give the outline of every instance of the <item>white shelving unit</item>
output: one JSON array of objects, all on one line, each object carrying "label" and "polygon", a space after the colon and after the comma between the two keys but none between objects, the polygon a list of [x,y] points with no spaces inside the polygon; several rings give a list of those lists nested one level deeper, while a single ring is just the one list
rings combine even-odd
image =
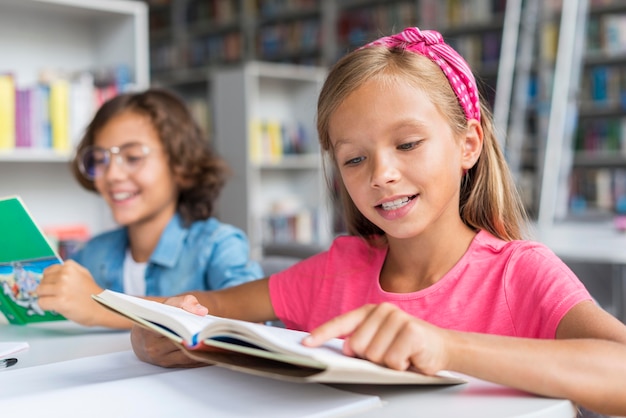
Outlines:
[{"label": "white shelving unit", "polygon": [[[0,72],[13,74],[18,85],[31,85],[37,81],[39,71],[46,69],[69,71],[99,69],[123,65],[130,69],[133,84],[140,88],[149,86],[147,5],[143,2],[122,0],[0,0],[0,49],[2,56],[0,63]],[[96,194],[85,192],[72,177],[69,167],[70,154],[46,150],[17,149],[0,152],[0,196],[20,194],[41,226],[79,223],[87,225],[93,234],[109,228],[112,224],[107,207]]]},{"label": "white shelving unit", "polygon": [[[246,231],[250,239],[253,257],[258,258],[263,254],[263,245],[274,243],[268,236],[266,219],[276,205],[295,203],[298,207],[308,209],[317,213],[317,221],[312,234],[312,241],[299,241],[304,244],[327,245],[331,238],[330,205],[315,126],[317,97],[325,76],[325,70],[317,67],[249,62],[236,68],[222,69],[215,72],[212,78],[212,86],[215,117],[215,142],[218,153],[227,160],[234,173],[223,191],[217,207],[219,218]],[[252,157],[251,142],[251,128],[255,121],[275,120],[283,124],[298,123],[302,125],[311,146],[303,153],[285,155],[274,162],[258,162]]]}]

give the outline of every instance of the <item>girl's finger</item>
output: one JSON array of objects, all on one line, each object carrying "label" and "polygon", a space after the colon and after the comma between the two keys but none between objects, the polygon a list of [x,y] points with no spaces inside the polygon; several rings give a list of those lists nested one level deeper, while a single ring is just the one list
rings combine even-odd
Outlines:
[{"label": "girl's finger", "polygon": [[316,347],[321,345],[330,339],[350,335],[367,317],[373,308],[372,305],[366,305],[334,318],[313,330],[311,331],[310,335],[303,339],[302,343],[307,346]]}]

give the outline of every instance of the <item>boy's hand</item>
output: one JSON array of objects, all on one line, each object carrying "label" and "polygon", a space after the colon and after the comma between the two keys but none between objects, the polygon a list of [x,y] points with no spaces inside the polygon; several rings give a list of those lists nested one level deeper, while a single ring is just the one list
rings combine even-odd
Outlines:
[{"label": "boy's hand", "polygon": [[207,366],[207,364],[193,360],[189,357],[177,346],[169,339],[135,324],[131,330],[131,342],[133,350],[138,358],[145,362],[163,367],[182,367],[189,368],[194,367]]},{"label": "boy's hand", "polygon": [[[135,325],[131,331],[131,341],[132,347],[137,357],[142,361],[164,367],[194,367],[207,366],[207,364],[192,359],[184,354],[183,350],[175,344],[169,339],[145,328]],[[208,309],[199,303],[196,297],[192,295],[181,295],[168,298],[163,303],[180,308],[192,313],[203,316],[208,313]]]},{"label": "boy's hand", "polygon": [[309,336],[302,341],[304,345],[313,347],[322,345],[328,339],[346,336],[343,348],[344,354],[369,360],[393,369],[402,370],[414,369],[425,374],[432,375],[447,368],[446,331],[413,317],[392,304],[384,303],[379,305],[366,305],[335,318],[313,330]]},{"label": "boy's hand", "polygon": [[61,264],[55,264],[48,267],[44,270],[42,279],[36,290],[38,297],[38,304],[44,310],[55,311],[68,319],[84,325],[99,325],[98,316],[106,314],[106,310],[92,299],[90,295],[99,293],[103,290],[98,286],[87,269],[72,260],[68,260]]}]

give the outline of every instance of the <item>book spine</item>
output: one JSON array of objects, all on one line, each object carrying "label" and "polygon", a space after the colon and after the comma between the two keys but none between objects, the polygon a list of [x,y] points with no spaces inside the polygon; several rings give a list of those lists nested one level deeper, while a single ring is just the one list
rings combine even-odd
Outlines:
[{"label": "book spine", "polygon": [[0,74],[0,150],[4,149],[6,150],[15,148],[16,118],[16,97],[15,84],[12,75],[6,74]]},{"label": "book spine", "polygon": [[66,151],[70,150],[69,113],[69,84],[67,80],[63,79],[58,79],[51,82],[50,87],[50,116],[52,148],[58,151]]},{"label": "book spine", "polygon": [[69,135],[73,146],[78,144],[94,114],[95,95],[94,88],[94,77],[88,72],[83,72],[76,77],[72,82],[70,88],[70,101],[69,99],[70,113],[69,117],[70,123],[70,130]]},{"label": "book spine", "polygon": [[27,148],[32,146],[31,142],[30,125],[31,112],[30,97],[30,90],[26,88],[21,88],[16,90],[16,135],[15,146],[20,147]]},{"label": "book spine", "polygon": [[39,147],[48,149],[52,148],[52,134],[50,118],[50,88],[48,84],[41,83],[37,85],[38,95],[38,103],[40,107],[38,112],[40,116],[39,121],[39,128],[37,131],[37,142]]}]

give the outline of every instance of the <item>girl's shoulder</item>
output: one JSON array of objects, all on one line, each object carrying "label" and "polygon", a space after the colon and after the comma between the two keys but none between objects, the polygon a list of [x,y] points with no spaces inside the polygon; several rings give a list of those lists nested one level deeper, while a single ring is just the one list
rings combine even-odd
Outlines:
[{"label": "girl's shoulder", "polygon": [[477,247],[481,247],[496,252],[513,251],[522,250],[537,249],[541,251],[545,250],[550,251],[546,245],[540,242],[527,239],[514,240],[510,241],[506,241],[496,237],[490,233],[484,230],[480,230],[474,239],[472,246]]},{"label": "girl's shoulder", "polygon": [[511,261],[516,260],[523,262],[527,261],[540,262],[556,262],[560,261],[559,257],[547,246],[540,242],[528,239],[506,241],[496,237],[486,231],[480,230],[474,239],[470,247],[470,251],[475,259],[479,253],[485,257],[491,257],[504,258]]}]

